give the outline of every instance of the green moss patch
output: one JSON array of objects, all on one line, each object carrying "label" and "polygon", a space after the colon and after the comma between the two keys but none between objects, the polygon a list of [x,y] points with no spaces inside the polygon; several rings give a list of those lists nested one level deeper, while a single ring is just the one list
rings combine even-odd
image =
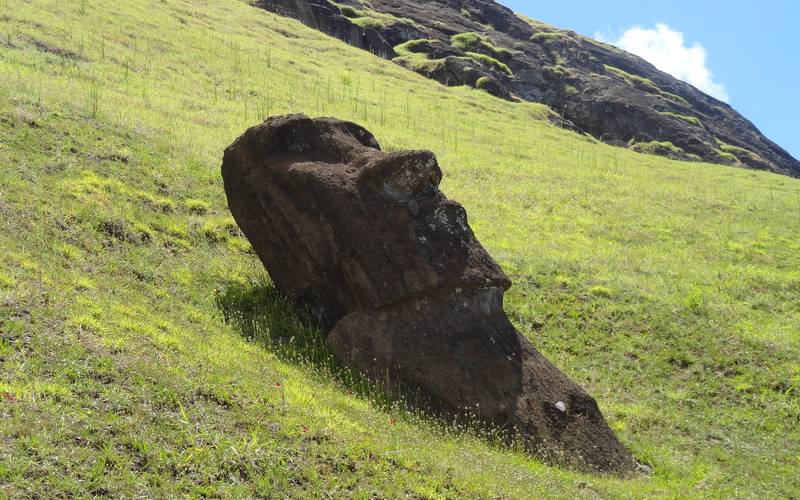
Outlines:
[{"label": "green moss patch", "polygon": [[653,154],[662,154],[667,153],[684,154],[684,151],[679,147],[668,141],[650,141],[652,142],[640,143],[635,143],[629,148],[640,153]]},{"label": "green moss patch", "polygon": [[401,56],[410,56],[414,55],[425,54],[424,48],[427,44],[435,42],[435,40],[425,39],[416,39],[398,45],[394,47],[396,53]]},{"label": "green moss patch", "polygon": [[678,119],[685,122],[693,125],[702,127],[702,123],[700,119],[694,116],[684,115],[672,112],[659,112],[660,115]]},{"label": "green moss patch", "polygon": [[[678,95],[664,91],[660,88],[650,79],[629,73],[619,68],[609,65],[603,65],[607,72],[623,79],[632,85],[637,86],[651,93],[656,94],[666,100],[687,106],[691,106],[687,100]],[[684,116],[690,120],[696,117],[689,117],[685,115],[680,115],[672,113],[677,117]]]},{"label": "green moss patch", "polygon": [[425,46],[430,43],[434,42],[434,40],[422,39],[408,41],[393,48],[399,56],[393,59],[394,62],[414,71],[422,73],[430,73],[442,67],[445,63],[445,59],[429,59],[428,55],[425,51]]},{"label": "green moss patch", "polygon": [[646,88],[655,93],[661,94],[661,90],[652,80],[636,75],[631,74],[619,68],[608,65],[604,65],[604,68],[610,73],[622,78],[632,84],[638,84]]},{"label": "green moss patch", "polygon": [[669,92],[661,91],[660,94],[664,99],[681,104],[688,106],[692,105],[684,98],[678,95]]},{"label": "green moss patch", "polygon": [[766,163],[760,155],[747,149],[729,144],[715,137],[715,140],[722,154],[720,155],[728,159],[732,156],[734,160],[746,162],[747,160],[755,162]]},{"label": "green moss patch", "polygon": [[455,35],[451,37],[451,45],[465,52],[481,52],[495,59],[503,61],[509,61],[513,55],[512,51],[504,48],[498,48],[487,38],[477,33],[471,32],[466,32]]},{"label": "green moss patch", "polygon": [[350,19],[355,24],[363,28],[385,28],[400,23],[413,25],[414,23],[411,19],[399,18],[390,14],[376,11],[368,8],[364,9],[357,9],[353,6],[336,4],[339,8],[342,15]]},{"label": "green moss patch", "polygon": [[568,36],[566,33],[558,31],[552,31],[550,32],[540,32],[535,34],[531,37],[531,41],[542,43],[543,42],[549,42],[556,41],[568,38]]},{"label": "green moss patch", "polygon": [[484,54],[473,52],[465,52],[466,55],[471,59],[485,64],[496,70],[502,71],[504,73],[510,76],[514,75],[509,66],[502,62],[490,56]]}]

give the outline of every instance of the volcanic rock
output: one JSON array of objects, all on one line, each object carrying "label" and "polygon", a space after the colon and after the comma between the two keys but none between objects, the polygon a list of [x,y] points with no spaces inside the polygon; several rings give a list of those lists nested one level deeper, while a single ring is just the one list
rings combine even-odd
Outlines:
[{"label": "volcanic rock", "polygon": [[613,435],[593,398],[544,358],[529,341],[515,330],[503,311],[503,295],[512,283],[472,234],[464,207],[446,198],[438,188],[442,174],[433,154],[424,150],[383,154],[374,136],[358,125],[329,118],[311,119],[300,114],[273,118],[248,130],[225,151],[222,172],[231,212],[270,274],[277,289],[318,320],[337,359],[367,375],[395,393],[417,395],[419,404],[440,414],[459,417],[469,414],[520,439],[528,449],[552,460],[603,471],[633,472],[638,464]]},{"label": "volcanic rock", "polygon": [[555,121],[614,145],[677,159],[735,165],[800,177],[800,163],[787,152],[762,134],[756,127],[727,104],[659,70],[641,58],[604,43],[521,16],[492,0],[344,0],[335,3],[329,0],[258,0],[256,6],[282,15],[292,17],[355,46],[365,49],[449,86],[469,85],[505,99],[543,103],[560,115]]}]

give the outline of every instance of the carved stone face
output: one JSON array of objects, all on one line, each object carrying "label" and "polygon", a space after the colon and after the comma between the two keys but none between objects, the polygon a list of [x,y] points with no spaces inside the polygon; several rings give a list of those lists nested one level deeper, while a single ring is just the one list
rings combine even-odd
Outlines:
[{"label": "carved stone face", "polygon": [[510,282],[471,233],[464,208],[444,196],[438,188],[442,174],[434,155],[426,151],[411,151],[385,155],[372,135],[358,125],[329,119],[312,120],[299,114],[270,120],[249,130],[224,153],[223,174],[233,214],[278,286],[290,290],[290,297],[314,308],[327,324],[354,308],[375,308],[432,292],[458,288],[508,287]]},{"label": "carved stone face", "polygon": [[503,292],[511,283],[475,238],[462,206],[446,198],[438,188],[442,175],[433,153],[420,150],[384,155],[371,133],[351,123],[296,115],[272,119],[249,130],[224,152],[223,176],[231,210],[281,292],[310,309],[327,333],[327,344],[339,360],[399,393],[406,387],[426,400],[428,407],[462,417],[464,408],[500,428],[522,433],[531,450],[564,454],[602,470],[630,471],[636,463],[608,428],[594,400],[541,356],[528,341],[515,330],[502,309]]}]

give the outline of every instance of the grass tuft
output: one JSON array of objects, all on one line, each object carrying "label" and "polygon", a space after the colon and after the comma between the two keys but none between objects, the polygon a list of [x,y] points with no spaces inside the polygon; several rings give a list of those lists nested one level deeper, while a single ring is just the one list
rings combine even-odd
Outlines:
[{"label": "grass tuft", "polygon": [[722,156],[730,160],[731,159],[730,154],[737,161],[745,161],[749,160],[755,162],[762,163],[762,164],[766,163],[760,155],[747,149],[729,144],[717,138],[715,138],[717,145],[722,153]]},{"label": "grass tuft", "polygon": [[540,43],[545,42],[549,42],[561,40],[568,37],[568,34],[558,31],[552,31],[548,32],[540,32],[535,34],[531,37],[531,41]]},{"label": "grass tuft", "polygon": [[642,153],[651,154],[660,154],[665,151],[683,155],[684,152],[681,148],[668,141],[652,141],[645,143],[636,143],[631,146],[632,150]]},{"label": "grass tuft", "polygon": [[468,57],[473,60],[484,64],[494,69],[502,72],[509,76],[513,76],[513,73],[509,66],[505,64],[498,60],[484,54],[472,52],[464,52]]},{"label": "grass tuft", "polygon": [[472,53],[479,52],[487,56],[507,63],[513,57],[513,53],[508,49],[496,47],[489,39],[477,33],[471,32],[466,32],[451,36],[451,45],[467,53]]},{"label": "grass tuft", "polygon": [[634,75],[614,66],[604,65],[606,71],[623,79],[632,84],[641,86],[651,91],[652,92],[660,94],[661,90],[652,80],[636,75]]},{"label": "grass tuft", "polygon": [[671,117],[702,128],[703,125],[700,119],[694,116],[684,115],[672,112],[659,112],[660,115]]}]

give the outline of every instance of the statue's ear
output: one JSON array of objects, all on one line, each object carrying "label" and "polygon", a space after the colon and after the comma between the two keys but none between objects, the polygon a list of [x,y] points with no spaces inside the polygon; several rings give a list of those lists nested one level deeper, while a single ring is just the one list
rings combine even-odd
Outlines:
[{"label": "statue's ear", "polygon": [[367,190],[380,192],[389,199],[396,202],[404,202],[416,196],[430,192],[438,188],[442,178],[442,173],[434,154],[428,151],[407,151],[385,156],[367,165],[361,173],[358,182],[359,191]]}]

